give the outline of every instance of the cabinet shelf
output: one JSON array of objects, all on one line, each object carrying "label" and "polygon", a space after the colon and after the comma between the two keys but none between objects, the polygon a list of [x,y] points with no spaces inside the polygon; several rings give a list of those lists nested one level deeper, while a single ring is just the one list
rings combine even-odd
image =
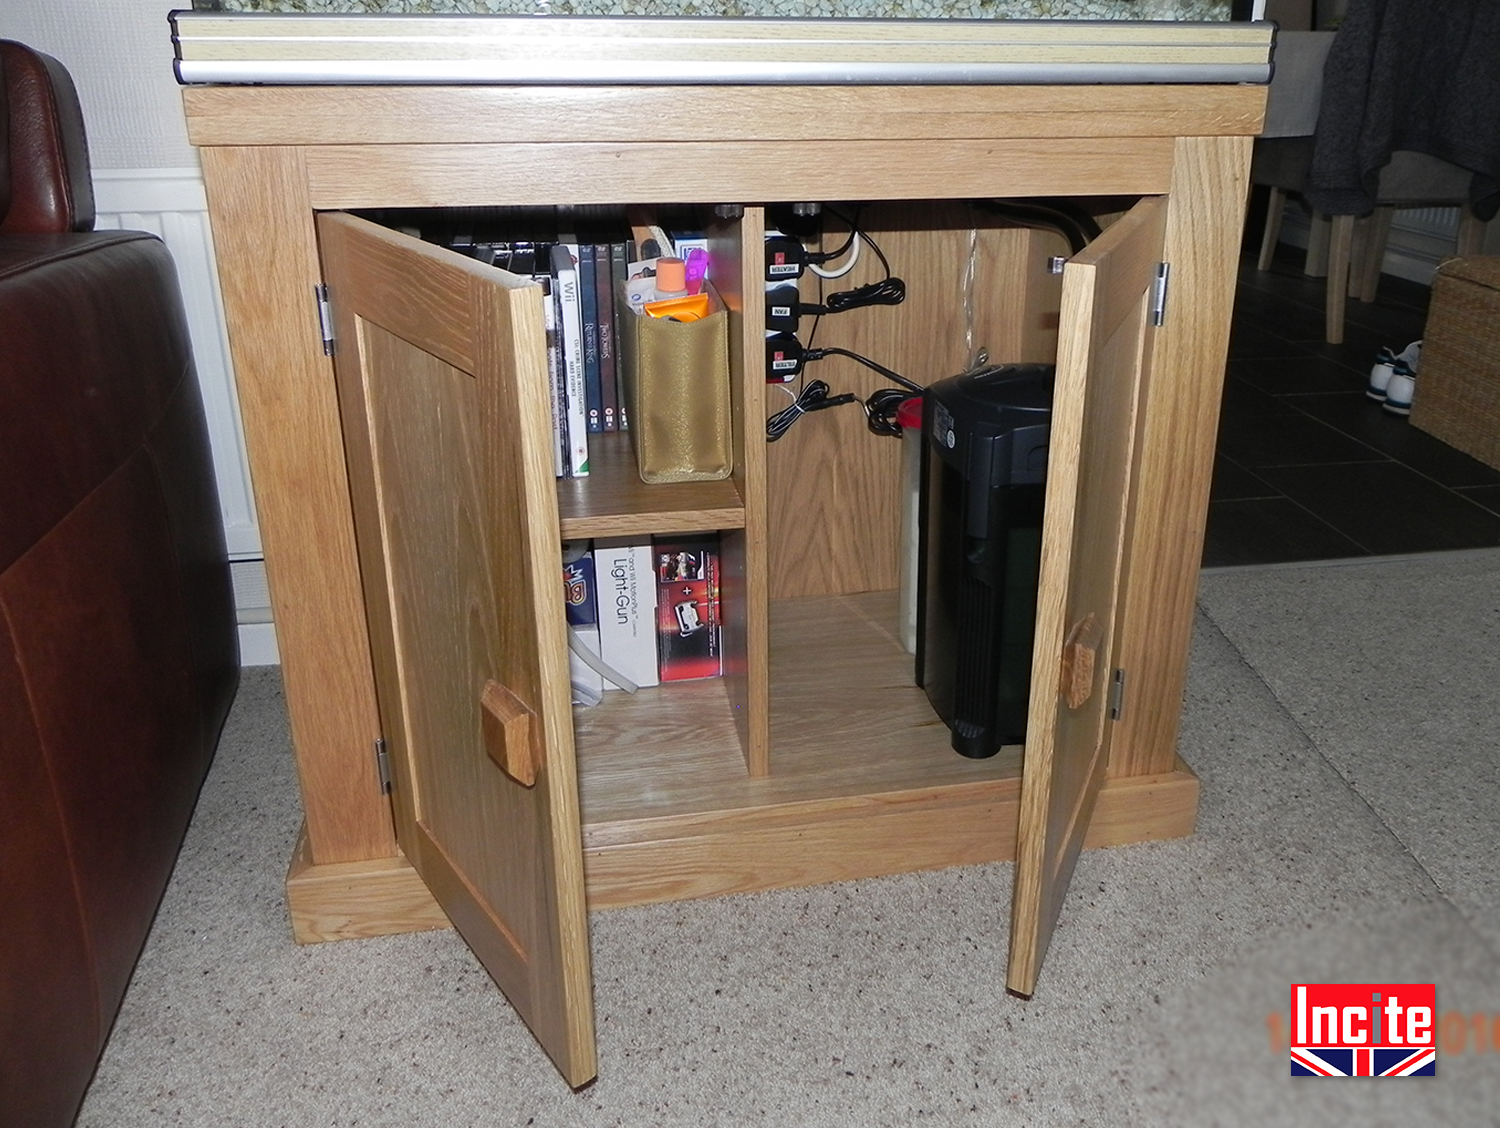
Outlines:
[{"label": "cabinet shelf", "polygon": [[[780,600],[772,607],[771,662],[772,769],[769,778],[747,777],[722,683],[716,679],[608,696],[604,705],[574,714],[589,902],[598,907],[809,883],[1005,856],[1009,836],[995,834],[993,822],[1018,801],[1022,749],[1009,746],[989,760],[967,760],[953,751],[945,728],[912,678],[912,660],[895,635],[896,592]],[[976,820],[972,843],[952,831],[954,820]]]},{"label": "cabinet shelf", "polygon": [[[608,697],[605,705],[576,714],[587,904],[598,909],[857,879],[946,866],[1011,860],[1015,857],[1023,749],[1007,746],[989,760],[968,760],[955,753],[920,689],[911,685],[911,660],[887,626],[895,615],[894,592],[780,601],[772,609],[772,724],[776,744],[771,777],[746,776],[719,679]],[[1168,772],[1105,780],[1084,842],[1089,848],[1181,836],[1193,831],[1199,781],[1179,758]]]},{"label": "cabinet shelf", "polygon": [[[955,753],[920,689],[911,684],[911,660],[887,625],[895,619],[895,592],[778,601],[772,608],[772,729],[775,747],[771,777],[747,778],[718,679],[626,695],[610,694],[605,705],[576,714],[587,902],[596,909],[855,879],[947,866],[1011,860],[1015,855],[1023,748],[1007,746],[989,760],[968,760]],[[1105,780],[1085,842],[1092,848],[1192,833],[1199,781],[1179,759],[1170,772]]]},{"label": "cabinet shelf", "polygon": [[615,432],[590,435],[590,474],[585,478],[559,479],[557,487],[562,539],[627,536],[744,528],[745,520],[744,504],[734,480],[661,484],[646,484],[640,480],[629,433]]},{"label": "cabinet shelf", "polygon": [[748,778],[720,679],[668,684],[631,695],[610,693],[599,707],[575,710],[583,820],[590,825],[832,798],[878,791],[896,791],[1019,775],[1020,747],[1008,747],[991,760],[966,760],[951,749],[948,730],[912,679],[912,659],[895,636],[896,592],[777,601],[772,608],[771,661],[771,724],[774,753],[770,777]]}]

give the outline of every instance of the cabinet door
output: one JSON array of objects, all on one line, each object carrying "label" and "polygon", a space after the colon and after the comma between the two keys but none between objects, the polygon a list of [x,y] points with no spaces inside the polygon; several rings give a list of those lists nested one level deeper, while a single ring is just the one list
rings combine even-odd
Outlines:
[{"label": "cabinet door", "polygon": [[399,844],[437,899],[572,1086],[582,1085],[596,1074],[589,956],[563,604],[542,301],[535,284],[350,216],[326,213],[318,219],[320,249],[334,317],[335,360],[383,731],[393,767],[393,804]]},{"label": "cabinet door", "polygon": [[1031,995],[1085,835],[1108,755],[1118,604],[1140,398],[1152,348],[1151,302],[1163,246],[1167,200],[1151,197],[1142,201],[1064,267],[1058,361],[1051,435],[1033,675],[1022,786],[1007,986],[1018,994]]}]

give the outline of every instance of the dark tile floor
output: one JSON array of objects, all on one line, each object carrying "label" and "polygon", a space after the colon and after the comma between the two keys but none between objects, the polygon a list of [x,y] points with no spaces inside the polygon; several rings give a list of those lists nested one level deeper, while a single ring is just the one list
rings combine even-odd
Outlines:
[{"label": "dark tile floor", "polygon": [[1375,304],[1349,303],[1344,344],[1332,347],[1323,341],[1323,281],[1302,275],[1302,252],[1285,245],[1271,272],[1256,271],[1253,256],[1241,263],[1203,562],[1205,566],[1261,564],[1500,546],[1500,473],[1411,426],[1406,419],[1386,412],[1363,394],[1369,368],[1380,345],[1402,348],[1423,335],[1429,288],[1385,274]]}]

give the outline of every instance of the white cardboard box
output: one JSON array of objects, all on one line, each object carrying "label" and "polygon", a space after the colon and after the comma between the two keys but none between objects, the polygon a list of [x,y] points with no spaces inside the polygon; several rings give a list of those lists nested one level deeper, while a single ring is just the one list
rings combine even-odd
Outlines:
[{"label": "white cardboard box", "polygon": [[[601,658],[640,687],[659,685],[656,623],[656,584],[651,543],[638,544],[607,540],[595,540],[594,563],[598,586],[598,612]],[[606,682],[605,690],[618,688]]]}]

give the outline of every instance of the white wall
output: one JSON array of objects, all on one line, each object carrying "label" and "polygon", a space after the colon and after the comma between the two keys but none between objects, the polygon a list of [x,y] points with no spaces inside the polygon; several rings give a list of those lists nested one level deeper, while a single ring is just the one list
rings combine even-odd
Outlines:
[{"label": "white wall", "polygon": [[167,13],[188,6],[185,0],[5,0],[0,5],[0,37],[21,41],[58,59],[69,69],[78,88],[89,137],[91,159],[96,169],[196,168],[197,156],[187,139],[178,86],[172,72],[173,55]]},{"label": "white wall", "polygon": [[0,0],[0,38],[15,39],[58,59],[69,70],[80,95],[91,157],[99,229],[149,230],[164,239],[176,263],[208,422],[227,545],[232,559],[241,628],[241,651],[246,664],[275,663],[276,653],[246,456],[227,344],[203,187],[196,150],[188,143],[166,14],[188,0]]}]

